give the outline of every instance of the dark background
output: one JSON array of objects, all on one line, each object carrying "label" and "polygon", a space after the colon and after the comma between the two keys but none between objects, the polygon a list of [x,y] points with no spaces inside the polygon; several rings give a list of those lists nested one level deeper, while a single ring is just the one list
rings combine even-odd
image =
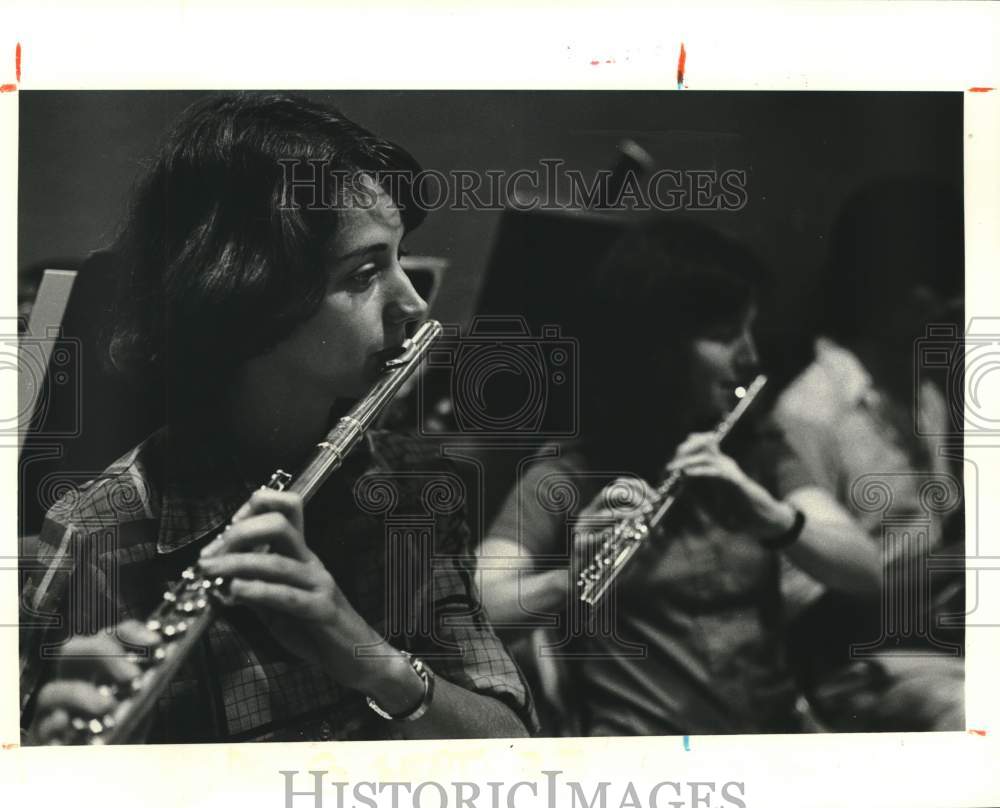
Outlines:
[{"label": "dark background", "polygon": [[[790,330],[807,329],[821,304],[814,288],[832,222],[845,197],[868,181],[884,176],[918,174],[962,185],[962,93],[856,93],[588,92],[407,92],[303,93],[339,106],[345,114],[382,136],[401,142],[428,168],[481,171],[537,168],[542,158],[560,158],[586,175],[615,164],[617,141],[632,137],[655,157],[660,168],[747,170],[748,205],[740,212],[700,212],[695,214],[746,240],[774,270],[779,280],[774,306]],[[18,253],[19,269],[81,257],[111,240],[132,182],[167,127],[201,92],[167,91],[62,92],[32,91],[19,93],[20,119]],[[437,302],[435,315],[446,321],[462,321],[472,313],[501,213],[440,210],[409,238],[408,250],[446,257],[452,266]]]},{"label": "dark background", "polygon": [[[542,159],[559,159],[588,178],[618,162],[617,143],[631,137],[654,157],[657,168],[746,171],[748,204],[735,212],[703,211],[689,213],[748,243],[771,268],[777,282],[761,306],[758,333],[769,372],[804,364],[817,324],[826,319],[820,286],[832,225],[844,201],[859,189],[882,178],[917,176],[963,188],[962,93],[505,92],[407,92],[302,93],[339,107],[350,118],[409,149],[427,169],[479,172],[542,168]],[[22,279],[44,267],[76,267],[91,252],[111,243],[132,183],[182,110],[205,93],[180,91],[20,92],[18,259]],[[571,313],[551,308],[567,298],[565,287],[584,275],[609,237],[601,222],[584,217],[506,215],[499,211],[442,210],[435,212],[406,241],[409,252],[440,256],[451,262],[432,313],[446,323],[466,323],[475,311],[526,315],[531,323],[569,323]],[[53,458],[42,428],[22,452],[22,530],[34,530],[48,503],[44,483],[74,473],[88,480],[153,429],[159,401],[144,400],[103,377],[93,339],[84,341],[80,375],[84,383],[79,409],[72,396],[55,397],[48,419],[80,416],[80,437],[59,443]],[[101,317],[101,291],[91,291],[92,300],[67,310],[64,334],[95,334]],[[962,292],[961,263],[939,267],[951,294]],[[487,499],[494,500],[505,490],[504,475],[493,475],[500,481]],[[506,377],[507,394],[519,394]]]}]

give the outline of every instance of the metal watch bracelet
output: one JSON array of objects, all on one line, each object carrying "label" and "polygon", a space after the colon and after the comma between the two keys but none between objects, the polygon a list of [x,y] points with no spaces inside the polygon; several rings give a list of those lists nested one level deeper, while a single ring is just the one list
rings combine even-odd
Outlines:
[{"label": "metal watch bracelet", "polygon": [[399,651],[421,679],[424,687],[422,698],[412,709],[404,713],[396,715],[391,714],[385,710],[370,696],[366,697],[367,703],[371,710],[386,720],[401,722],[407,722],[414,721],[422,717],[428,710],[433,700],[435,681],[435,676],[433,672],[420,658],[416,657],[405,651]]},{"label": "metal watch bracelet", "polygon": [[776,550],[789,546],[798,540],[802,532],[806,522],[805,514],[799,508],[793,508],[795,513],[793,523],[789,530],[778,536],[761,541],[760,544],[767,549]]}]

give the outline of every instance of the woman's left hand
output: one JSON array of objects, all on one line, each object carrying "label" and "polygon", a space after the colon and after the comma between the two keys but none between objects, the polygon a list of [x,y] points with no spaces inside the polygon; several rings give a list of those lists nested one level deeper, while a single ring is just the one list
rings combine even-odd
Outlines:
[{"label": "woman's left hand", "polygon": [[735,498],[735,505],[744,529],[758,540],[764,540],[781,535],[791,529],[795,519],[795,510],[788,504],[775,499],[765,488],[746,475],[736,462],[720,450],[718,439],[713,433],[692,433],[678,448],[673,459],[666,467],[668,473],[679,471],[688,477],[711,480],[724,485],[729,495]]}]

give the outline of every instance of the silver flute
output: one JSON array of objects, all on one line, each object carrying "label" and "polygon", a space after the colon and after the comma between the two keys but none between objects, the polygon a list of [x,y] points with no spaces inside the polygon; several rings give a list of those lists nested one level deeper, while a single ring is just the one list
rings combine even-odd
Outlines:
[{"label": "silver flute", "polygon": [[[654,495],[638,514],[621,520],[615,524],[593,560],[579,575],[577,582],[580,600],[591,606],[595,606],[645,541],[659,525],[678,499],[683,489],[685,475],[680,471],[674,471],[664,479],[656,489]],[[737,391],[738,401],[735,407],[712,431],[716,441],[721,442],[732,430],[750,407],[767,382],[766,376],[758,375],[742,395]]]},{"label": "silver flute", "polygon": [[[165,591],[160,604],[146,622],[146,627],[159,634],[161,641],[153,647],[151,655],[139,663],[146,669],[126,686],[105,686],[108,693],[121,699],[113,712],[99,719],[72,718],[71,724],[80,742],[92,744],[122,744],[132,740],[161,695],[224,606],[223,595],[227,582],[221,577],[207,578],[193,566],[184,570],[180,579]],[[384,362],[381,375],[367,394],[342,417],[316,447],[312,457],[295,477],[280,469],[274,472],[264,488],[297,493],[306,503],[340,465],[423,360],[444,329],[436,320],[423,323],[401,347],[401,354]]]}]

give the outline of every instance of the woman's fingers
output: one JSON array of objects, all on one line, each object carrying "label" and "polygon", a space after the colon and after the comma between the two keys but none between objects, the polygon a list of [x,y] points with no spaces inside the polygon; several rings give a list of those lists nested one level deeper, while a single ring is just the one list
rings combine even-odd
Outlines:
[{"label": "woman's fingers", "polygon": [[200,564],[203,571],[211,577],[220,576],[227,578],[257,579],[264,581],[289,584],[297,587],[310,589],[319,583],[315,569],[299,560],[272,553],[232,552],[201,559]]},{"label": "woman's fingers", "polygon": [[719,445],[717,434],[710,432],[703,433],[692,433],[679,445],[676,451],[677,455],[686,454],[701,449]]},{"label": "woman's fingers", "polygon": [[312,593],[289,585],[258,580],[235,579],[230,582],[230,594],[235,602],[269,611],[274,611],[298,618],[317,618],[321,616],[317,611],[320,604]]},{"label": "woman's fingers", "polygon": [[92,717],[100,717],[113,710],[117,705],[117,700],[103,688],[91,682],[71,679],[57,679],[45,685],[39,692],[36,709],[39,715],[57,710],[63,710],[72,715],[84,715]]},{"label": "woman's fingers", "polygon": [[723,480],[738,484],[744,480],[745,476],[734,461],[726,456],[717,454],[711,455],[700,454],[671,463],[671,470],[681,472],[687,477],[705,477]]},{"label": "woman's fingers", "polygon": [[202,559],[214,557],[224,553],[251,552],[265,548],[278,553],[302,560],[306,560],[311,556],[300,531],[284,512],[270,511],[264,513],[247,516],[226,529],[224,533],[203,549],[201,555]]},{"label": "woman's fingers", "polygon": [[149,646],[156,645],[160,640],[160,636],[155,632],[149,629],[142,623],[136,620],[126,620],[116,625],[116,631],[117,637],[125,643],[140,646]]},{"label": "woman's fingers", "polygon": [[688,451],[678,452],[665,469],[668,474],[677,471],[685,471],[692,465],[707,463],[725,464],[731,462],[731,458],[724,454],[714,442],[693,447]]},{"label": "woman's fingers", "polygon": [[666,467],[668,472],[678,471],[682,471],[691,466],[701,463],[710,462],[719,456],[717,454],[713,454],[707,451],[701,450],[681,456],[675,457]]},{"label": "woman's fingers", "polygon": [[114,636],[109,633],[74,637],[60,649],[56,675],[60,678],[100,681],[127,682],[142,672],[136,660],[146,657],[149,647],[155,646],[160,641],[160,637],[135,621],[126,621],[114,627]]},{"label": "woman's fingers", "polygon": [[677,469],[677,464],[687,458],[695,456],[702,456],[717,455],[721,453],[717,436],[713,433],[694,433],[678,446],[672,458],[665,467],[665,471],[668,475]]},{"label": "woman's fingers", "polygon": [[265,488],[255,490],[248,500],[234,515],[231,522],[235,524],[251,516],[274,511],[283,514],[294,527],[301,533],[304,528],[303,503],[300,495],[288,492],[283,492]]},{"label": "woman's fingers", "polygon": [[31,732],[32,744],[63,745],[69,739],[70,725],[70,715],[65,709],[55,708],[38,720]]},{"label": "woman's fingers", "polygon": [[696,461],[686,465],[681,469],[686,477],[715,477],[715,478],[728,477],[717,463]]},{"label": "woman's fingers", "polygon": [[578,563],[586,564],[590,562],[597,551],[609,537],[613,525],[640,512],[653,501],[656,492],[646,481],[636,477],[620,477],[601,491],[590,504],[577,523],[574,533],[574,555]]},{"label": "woman's fingers", "polygon": [[114,711],[119,704],[116,687],[126,685],[143,672],[137,661],[148,654],[149,650],[160,642],[160,636],[135,620],[121,622],[111,630],[93,635],[73,637],[60,649],[54,679],[40,689],[36,704],[36,717],[30,736],[38,743],[70,743],[76,740],[72,727],[73,718],[100,718]]},{"label": "woman's fingers", "polygon": [[201,553],[201,557],[211,557],[225,550],[240,552],[256,549],[262,545],[268,545],[272,550],[303,559],[311,557],[304,539],[304,522],[302,497],[296,494],[259,488],[236,513],[223,533],[204,548]]}]

